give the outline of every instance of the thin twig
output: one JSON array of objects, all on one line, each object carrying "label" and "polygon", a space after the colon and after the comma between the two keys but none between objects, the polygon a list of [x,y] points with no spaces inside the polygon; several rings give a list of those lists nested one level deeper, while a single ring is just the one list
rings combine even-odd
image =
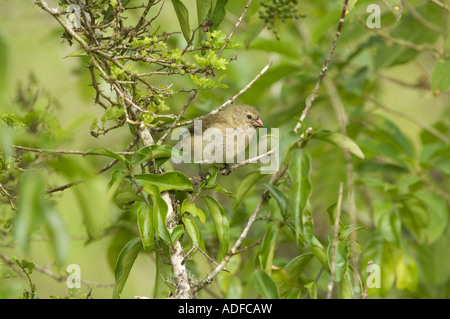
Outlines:
[{"label": "thin twig", "polygon": [[69,35],[75,39],[75,40],[81,44],[86,52],[90,52],[89,46],[71,27],[66,24],[60,16],[60,12],[59,12],[58,8],[50,8],[45,1],[40,0],[36,0],[36,5],[37,5],[45,11],[52,15],[61,25]]},{"label": "thin twig", "polygon": [[[54,279],[58,282],[62,282],[66,280],[67,280],[68,276],[66,275],[59,275],[55,274],[49,269],[45,267],[42,267],[38,265],[35,265],[33,269],[44,274]],[[114,286],[114,284],[109,284],[93,282],[81,279],[80,280],[81,283],[87,286],[92,286],[100,288],[108,288]],[[7,265],[12,266],[16,266],[16,264],[8,257],[2,254],[0,254],[0,259],[4,261]]]},{"label": "thin twig", "polygon": [[219,51],[217,55],[219,58],[223,51],[226,47],[237,29],[242,21],[244,17],[252,2],[252,0],[249,0],[246,5],[241,15],[237,21],[233,29],[227,38],[225,42]]},{"label": "thin twig", "polygon": [[182,52],[181,55],[184,55],[186,53],[193,42],[195,37],[196,32],[201,28],[208,18],[206,18],[192,31],[192,35],[186,46]]},{"label": "thin twig", "polygon": [[[47,190],[46,193],[49,194],[59,191],[64,191],[64,190],[77,185],[83,182],[83,180],[79,180],[79,181],[72,182],[64,185],[53,188]],[[118,163],[118,159],[115,159],[95,173],[100,174],[106,171],[117,163]],[[136,135],[131,142],[124,151],[129,151],[130,149],[134,147],[139,139]]]},{"label": "thin twig", "polygon": [[198,90],[194,90],[193,94],[191,94],[191,95],[178,115],[175,120],[163,136],[158,140],[157,145],[161,145],[174,128],[185,112],[190,104],[195,98],[197,94]]},{"label": "thin twig", "polygon": [[13,196],[9,194],[9,193],[4,186],[0,183],[0,189],[1,193],[5,195],[8,199],[10,203],[12,210],[16,210],[13,200]]},{"label": "thin twig", "polygon": [[[195,245],[195,249],[196,247],[209,261],[217,266],[219,265],[218,263],[205,252],[197,245]],[[229,273],[230,273],[229,270],[228,270],[224,267],[221,269]]]},{"label": "thin twig", "polygon": [[334,40],[332,44],[328,55],[322,67],[321,71],[317,80],[314,88],[300,117],[299,121],[296,126],[294,130],[297,134],[301,127],[301,122],[303,122],[309,112],[314,101],[317,96],[321,83],[325,76],[328,70],[328,66],[331,60],[331,58],[335,50],[337,42],[340,36],[348,6],[348,0],[345,0],[341,14],[341,15],[335,36]]},{"label": "thin twig", "polygon": [[64,190],[77,185],[83,182],[83,180],[79,180],[77,181],[71,182],[67,184],[52,188],[47,190],[46,193],[47,194],[49,194],[60,191],[64,191]]},{"label": "thin twig", "polygon": [[[96,154],[91,154],[85,151],[65,150],[42,149],[36,148],[28,147],[17,145],[12,145],[13,148],[24,151],[39,153],[58,154],[79,155],[86,156],[90,155],[94,155]],[[116,154],[125,155],[134,155],[134,152],[130,152],[126,151],[124,152],[116,152]]]},{"label": "thin twig", "polygon": [[336,266],[336,253],[338,244],[339,226],[341,211],[342,200],[343,194],[343,186],[342,181],[340,184],[337,205],[337,210],[334,223],[334,231],[332,245],[332,257],[331,261],[330,280],[328,286],[327,299],[331,299],[334,283],[334,278]]},{"label": "thin twig", "polygon": [[278,149],[272,149],[264,153],[259,155],[253,158],[248,159],[242,162],[236,164],[227,168],[224,168],[218,171],[218,174],[224,174],[225,172],[228,173],[234,170],[245,166],[251,163],[255,163],[259,160],[268,156],[270,156],[275,153],[275,151]]},{"label": "thin twig", "polygon": [[136,179],[135,178],[132,167],[129,171],[129,173],[139,193],[143,199],[146,205],[146,206],[150,206],[150,204],[147,199],[147,198],[143,192],[142,191],[142,187],[140,187]]},{"label": "thin twig", "polygon": [[249,249],[258,245],[261,244],[262,240],[259,240],[255,242],[238,250],[235,253],[234,251],[234,255],[239,254],[245,251],[248,251]]}]

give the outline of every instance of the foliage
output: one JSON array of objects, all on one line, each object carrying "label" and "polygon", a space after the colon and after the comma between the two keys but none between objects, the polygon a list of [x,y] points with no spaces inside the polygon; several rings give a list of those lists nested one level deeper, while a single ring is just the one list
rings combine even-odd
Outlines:
[{"label": "foliage", "polygon": [[[155,280],[151,297],[290,298],[360,298],[383,297],[448,298],[450,294],[449,243],[450,132],[448,101],[450,85],[449,40],[444,21],[449,9],[424,1],[410,1],[404,8],[399,1],[379,1],[381,28],[368,28],[368,1],[315,1],[266,0],[258,2],[216,0],[176,1],[93,0],[85,2],[61,0],[57,5],[38,1],[35,10],[42,11],[71,51],[66,57],[79,63],[82,91],[89,85],[89,106],[96,105],[101,112],[94,118],[77,118],[68,125],[61,108],[80,108],[69,100],[57,100],[32,76],[27,87],[19,84],[14,101],[2,111],[0,162],[0,245],[9,251],[0,253],[0,296],[14,298],[59,297],[40,295],[40,285],[32,281],[35,271],[43,271],[31,257],[38,237],[46,239],[54,272],[64,273],[71,253],[72,218],[60,208],[70,206],[70,214],[81,214],[86,247],[101,244],[114,281],[108,291],[108,297],[135,296],[129,283],[140,255],[151,256],[155,268],[144,275]],[[174,128],[191,123],[193,119],[236,101],[257,106],[267,127],[280,128],[279,146],[280,164],[275,174],[263,174],[259,163],[236,167],[228,177],[220,167],[208,166],[208,178],[200,181],[190,170],[171,165],[172,143],[168,138]],[[87,124],[91,139],[98,139],[96,146],[83,141],[84,151],[61,151],[69,145],[76,145],[70,135],[82,124]],[[12,295],[3,283],[17,279],[16,273],[25,275],[21,294]],[[91,291],[69,289],[65,298],[91,298]],[[336,32],[342,10],[345,18],[342,30]],[[330,61],[325,62],[334,41],[336,45]],[[298,121],[309,101],[313,107]],[[431,120],[426,114],[431,107],[437,116]],[[0,44],[0,64],[7,57]],[[5,76],[0,73],[0,91]],[[70,274],[53,275],[59,279]],[[50,35],[56,44],[56,32]]]}]

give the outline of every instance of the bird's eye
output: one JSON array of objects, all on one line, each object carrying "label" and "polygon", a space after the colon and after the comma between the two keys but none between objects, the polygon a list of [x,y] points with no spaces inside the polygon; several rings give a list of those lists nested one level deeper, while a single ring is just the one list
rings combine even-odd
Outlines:
[{"label": "bird's eye", "polygon": [[249,113],[247,116],[248,119],[252,119],[252,117]]}]

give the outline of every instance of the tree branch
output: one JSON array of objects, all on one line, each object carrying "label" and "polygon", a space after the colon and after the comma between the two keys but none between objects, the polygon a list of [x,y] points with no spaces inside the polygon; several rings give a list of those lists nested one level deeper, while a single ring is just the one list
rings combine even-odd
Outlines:
[{"label": "tree branch", "polygon": [[348,0],[345,0],[344,3],[334,40],[331,46],[328,56],[323,65],[320,73],[313,90],[307,101],[307,103],[294,130],[297,134],[301,127],[301,122],[303,122],[309,112],[314,101],[317,96],[321,83],[325,76],[328,70],[328,66],[330,62],[336,46],[338,39],[340,36],[348,6]]}]

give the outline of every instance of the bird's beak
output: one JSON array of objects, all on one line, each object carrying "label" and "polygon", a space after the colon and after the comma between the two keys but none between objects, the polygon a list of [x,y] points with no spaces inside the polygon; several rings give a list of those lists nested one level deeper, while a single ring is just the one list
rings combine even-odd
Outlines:
[{"label": "bird's beak", "polygon": [[253,126],[258,127],[263,127],[263,123],[261,119],[259,119],[253,123]]}]

